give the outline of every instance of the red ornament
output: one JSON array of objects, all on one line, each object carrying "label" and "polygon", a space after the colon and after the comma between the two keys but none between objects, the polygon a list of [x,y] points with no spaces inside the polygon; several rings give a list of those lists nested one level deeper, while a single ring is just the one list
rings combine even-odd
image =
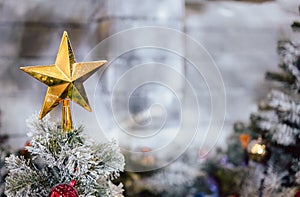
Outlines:
[{"label": "red ornament", "polygon": [[26,141],[25,146],[20,150],[20,154],[23,156],[25,156],[29,154],[28,150],[26,148],[27,146],[31,146],[30,141]]},{"label": "red ornament", "polygon": [[76,183],[75,179],[70,182],[70,184],[59,184],[53,187],[49,195],[49,197],[79,197],[79,196],[75,188],[74,187]]},{"label": "red ornament", "polygon": [[298,190],[295,195],[295,197],[300,197],[300,190]]}]

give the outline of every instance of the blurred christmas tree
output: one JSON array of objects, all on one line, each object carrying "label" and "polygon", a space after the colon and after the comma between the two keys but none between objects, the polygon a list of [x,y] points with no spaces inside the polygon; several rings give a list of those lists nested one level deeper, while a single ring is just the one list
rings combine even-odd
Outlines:
[{"label": "blurred christmas tree", "polygon": [[[216,196],[217,190],[215,183],[209,178],[206,175],[200,168],[201,163],[198,157],[198,150],[195,148],[190,148],[179,158],[168,165],[161,168],[158,164],[159,163],[153,155],[148,155],[144,157],[131,160],[131,164],[127,162],[127,165],[138,166],[137,169],[148,169],[150,164],[151,168],[156,170],[141,172],[128,172],[123,173],[119,180],[124,183],[125,191],[125,196],[132,197],[172,197],[201,196],[208,193],[212,197]],[[150,148],[141,148],[144,150],[150,151]],[[130,158],[130,155],[126,156]]]},{"label": "blurred christmas tree", "polygon": [[[215,160],[215,170],[206,170],[219,181],[220,185],[221,196],[225,196],[234,194],[242,196],[262,196],[266,197],[273,196],[300,196],[300,145],[299,147],[300,138],[300,44],[287,40],[278,42],[278,54],[280,58],[280,62],[279,66],[282,71],[276,72],[267,72],[265,77],[269,80],[274,81],[276,88],[269,93],[267,99],[259,103],[257,112],[250,115],[250,124],[236,123],[234,127],[234,133],[228,142],[229,146],[226,152],[221,152],[219,158],[225,159],[222,166],[222,159]],[[231,185],[231,191],[226,189],[226,186],[230,185],[234,179],[238,185]],[[295,31],[299,30],[299,23],[295,22],[292,26]],[[208,169],[212,168],[213,164],[207,163]],[[220,171],[224,174],[219,175]],[[252,140],[249,144],[250,137]]]},{"label": "blurred christmas tree", "polygon": [[[5,194],[10,197],[22,197],[26,196],[39,197],[45,196],[56,197],[99,196],[122,196],[122,184],[116,185],[112,183],[112,180],[118,177],[120,171],[124,170],[124,158],[115,142],[96,144],[88,140],[82,135],[83,127],[73,128],[69,102],[73,101],[89,111],[91,111],[87,97],[82,83],[107,61],[83,62],[77,64],[67,33],[64,32],[55,63],[54,65],[22,67],[21,69],[30,75],[48,86],[48,88],[39,118],[35,117],[29,122],[30,130],[29,134],[30,142],[26,147],[31,157],[18,156],[12,155],[5,159],[6,165],[8,169],[8,174],[5,180]],[[53,123],[43,117],[61,103],[63,104],[62,111],[62,123]]]}]

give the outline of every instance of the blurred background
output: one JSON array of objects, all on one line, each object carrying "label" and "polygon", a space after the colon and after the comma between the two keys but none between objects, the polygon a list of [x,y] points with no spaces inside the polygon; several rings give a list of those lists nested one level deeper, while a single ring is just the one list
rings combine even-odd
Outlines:
[{"label": "blurred background", "polygon": [[[28,1],[8,0],[0,0],[0,117],[1,125],[0,134],[9,134],[9,143],[17,148],[23,147],[26,141],[26,135],[27,129],[25,120],[32,114],[41,109],[46,87],[19,70],[20,66],[37,65],[45,65],[54,63],[63,31],[67,31],[73,47],[77,61],[87,61],[86,57],[94,47],[106,38],[125,29],[147,26],[156,26],[172,28],[185,33],[200,43],[209,52],[219,69],[224,82],[227,98],[226,102],[227,108],[225,120],[221,135],[217,143],[222,146],[226,146],[225,139],[232,131],[232,125],[236,120],[244,121],[248,119],[250,113],[256,109],[256,103],[264,96],[269,84],[264,80],[264,73],[268,70],[276,70],[278,62],[276,46],[278,40],[295,36],[290,29],[290,23],[298,18],[298,5],[300,1],[294,0],[284,0],[268,1],[256,0],[250,1],[170,0],[146,0],[142,1],[132,0],[123,1],[119,0],[53,1],[32,0]],[[115,84],[124,73],[135,65],[147,62],[158,62],[163,64],[172,65],[177,72],[182,74],[193,83],[196,94],[205,99],[202,104],[206,105],[209,95],[207,91],[194,84],[204,84],[199,74],[195,74],[192,67],[187,65],[182,59],[160,50],[145,49],[122,55],[118,60],[113,62],[102,72],[85,84],[91,104],[95,112],[91,114],[74,105],[74,121],[85,125],[87,133],[97,140],[103,139],[102,132],[94,131],[101,129],[108,133],[114,133],[117,128],[112,126],[114,121],[110,107]],[[122,125],[128,130],[136,129],[122,115],[124,104],[129,102],[129,110],[135,121],[142,125],[146,125],[148,129],[155,128],[155,121],[160,121],[161,108],[156,109],[152,104],[159,103],[163,106],[165,129],[176,127],[181,116],[180,111],[180,99],[186,97],[183,84],[179,82],[175,84],[176,96],[165,87],[155,84],[148,84],[136,89],[131,95],[130,101],[126,99],[127,92],[126,83],[117,89],[114,96],[115,114],[119,114],[117,119],[123,121]],[[96,57],[110,60],[110,54],[120,46],[125,46],[129,43],[134,42],[135,37],[128,37],[116,46],[108,46],[106,51]],[[200,127],[209,123],[209,117],[204,116],[210,113],[209,109],[203,107],[201,113]],[[213,137],[205,139],[204,145],[213,143],[217,140]],[[60,109],[56,109],[51,115],[56,119],[60,116]],[[148,110],[151,105],[152,110],[150,114],[152,123],[148,126]],[[172,76],[165,73],[159,76],[162,80],[169,77],[172,81]],[[176,43],[184,50],[186,46],[184,41]],[[187,51],[191,55],[197,56],[199,51]],[[158,73],[150,71],[149,76],[154,76]],[[189,119],[194,119],[199,116],[190,115]],[[163,42],[166,38],[156,37]],[[136,78],[143,78],[143,75],[137,75]],[[127,146],[128,142],[120,142]]]}]

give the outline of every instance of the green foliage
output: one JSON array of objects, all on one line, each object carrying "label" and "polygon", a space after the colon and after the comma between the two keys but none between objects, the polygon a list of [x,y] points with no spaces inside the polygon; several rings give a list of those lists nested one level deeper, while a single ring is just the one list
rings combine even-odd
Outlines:
[{"label": "green foliage", "polygon": [[237,194],[239,194],[244,181],[248,175],[249,172],[247,168],[239,166],[234,166],[230,165],[226,166],[226,164],[220,164],[220,161],[217,159],[209,159],[203,167],[203,170],[218,183],[219,189],[219,195],[222,196],[227,196]]}]

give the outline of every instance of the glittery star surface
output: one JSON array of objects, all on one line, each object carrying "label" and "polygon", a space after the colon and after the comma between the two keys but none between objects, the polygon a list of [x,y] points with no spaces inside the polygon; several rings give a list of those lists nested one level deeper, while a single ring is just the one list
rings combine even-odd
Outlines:
[{"label": "glittery star surface", "polygon": [[75,57],[68,37],[67,32],[64,32],[59,49],[56,59],[55,64],[43,66],[35,66],[21,67],[20,69],[27,73],[36,79],[48,86],[47,92],[44,101],[43,106],[40,113],[40,119],[41,119],[61,102],[65,99],[68,99],[78,104],[90,112],[91,110],[84,87],[83,82],[99,69],[103,65],[107,62],[106,60],[100,61],[86,62],[76,63]]}]

